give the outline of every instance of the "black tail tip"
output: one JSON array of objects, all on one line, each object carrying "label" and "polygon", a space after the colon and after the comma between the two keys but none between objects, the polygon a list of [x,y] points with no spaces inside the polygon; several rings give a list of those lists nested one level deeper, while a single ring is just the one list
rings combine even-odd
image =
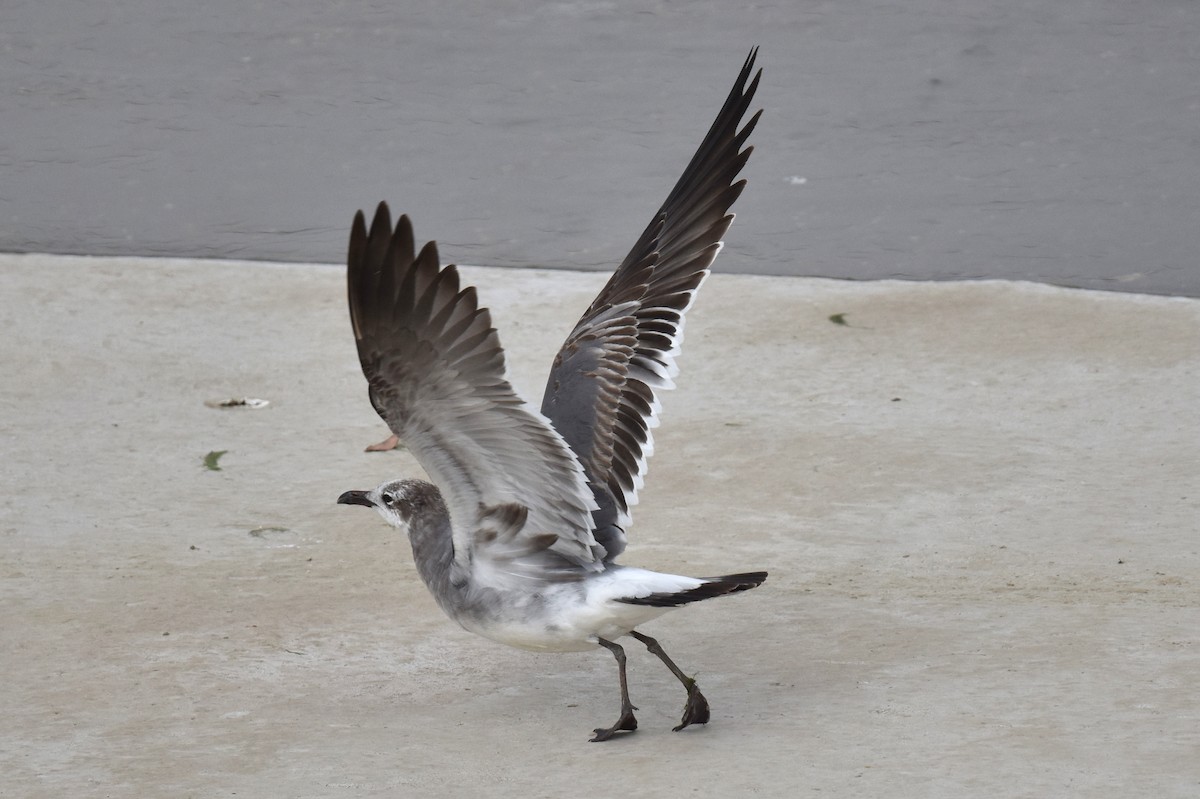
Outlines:
[{"label": "black tail tip", "polygon": [[724,582],[746,583],[754,587],[762,584],[768,578],[768,572],[764,571],[752,572],[721,576],[706,579]]},{"label": "black tail tip", "polygon": [[707,578],[714,583],[726,588],[726,593],[734,593],[758,587],[764,583],[768,575],[767,571],[760,571]]},{"label": "black tail tip", "polygon": [[696,588],[674,593],[654,593],[646,596],[633,598],[621,598],[616,601],[632,604],[660,607],[676,607],[693,602],[736,593],[754,588],[762,584],[767,579],[767,572],[761,571],[708,578]]}]

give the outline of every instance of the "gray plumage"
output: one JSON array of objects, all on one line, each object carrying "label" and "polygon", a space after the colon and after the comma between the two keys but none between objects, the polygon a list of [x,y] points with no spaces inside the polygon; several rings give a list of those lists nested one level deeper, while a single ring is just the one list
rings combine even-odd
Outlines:
[{"label": "gray plumage", "polygon": [[752,51],[725,103],[687,169],[627,257],[568,336],[551,368],[540,412],[522,401],[506,378],[504,354],[487,310],[479,307],[474,288],[462,288],[454,265],[441,267],[433,241],[416,253],[411,223],[403,215],[393,229],[389,209],[381,202],[368,231],[362,212],[355,216],[348,253],[348,291],[351,321],[372,405],[422,466],[432,481],[392,480],[370,491],[346,491],[337,501],[371,507],[409,536],[417,570],[442,609],[466,629],[509,645],[544,651],[573,651],[605,646],[618,660],[623,712],[615,725],[596,730],[595,741],[637,728],[626,686],[623,650],[613,641],[627,634],[646,644],[689,689],[681,727],[708,721],[708,702],[658,645],[635,628],[678,605],[753,588],[765,581],[765,571],[700,579],[616,565],[652,449],[651,429],[658,424],[659,393],[672,388],[685,316],[734,216],[728,210],[746,184],[736,179],[753,148],[743,147],[761,112],[739,129],[762,72],[751,78],[756,52]]}]

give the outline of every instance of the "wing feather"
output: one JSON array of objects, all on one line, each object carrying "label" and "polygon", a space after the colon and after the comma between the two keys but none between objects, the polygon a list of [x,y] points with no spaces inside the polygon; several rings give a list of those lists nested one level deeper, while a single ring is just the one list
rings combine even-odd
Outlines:
[{"label": "wing feather", "polygon": [[757,47],[749,55],[722,108],[684,172],[640,238],[570,334],[554,361],[541,408],[581,460],[599,507],[591,519],[596,537],[611,560],[625,548],[625,531],[654,446],[650,430],[658,424],[659,393],[673,388],[686,313],[722,246],[721,240],[734,218],[729,209],[745,187],[745,180],[735,181],[753,148],[743,147],[762,113],[757,111],[739,131],[739,127],[759,84],[761,69],[753,76]]},{"label": "wing feather", "polygon": [[350,314],[372,406],[412,453],[442,493],[450,513],[456,563],[470,569],[474,550],[498,539],[479,531],[504,529],[504,547],[488,553],[487,562],[507,559],[506,553],[555,552],[558,564],[600,570],[604,551],[591,532],[591,513],[596,506],[577,458],[547,420],[518,396],[506,376],[503,350],[487,309],[479,307],[474,287],[461,288],[456,267],[441,268],[435,243],[427,243],[415,257],[411,222],[403,215],[393,231],[388,207],[381,202],[368,232],[361,211],[354,220],[348,254],[348,287]]}]

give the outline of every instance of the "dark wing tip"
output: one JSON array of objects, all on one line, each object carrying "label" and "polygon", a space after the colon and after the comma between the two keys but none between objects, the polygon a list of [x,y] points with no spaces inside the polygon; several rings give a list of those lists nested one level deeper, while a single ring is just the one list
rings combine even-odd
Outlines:
[{"label": "dark wing tip", "polygon": [[392,229],[391,222],[391,216],[389,208],[386,202],[381,201],[378,205],[370,228],[370,235],[373,239],[378,232],[385,231],[390,233]]},{"label": "dark wing tip", "polygon": [[[440,267],[440,261],[436,241],[430,239],[422,248],[419,254],[416,256],[415,263],[422,266],[431,267],[435,269]],[[409,240],[411,240],[411,226],[409,226]],[[407,221],[407,217],[402,217],[402,221]]]},{"label": "dark wing tip", "polygon": [[[739,74],[737,85],[744,87],[754,67],[760,47],[755,44],[751,49],[747,57]],[[763,71],[761,67],[755,72],[748,90],[743,93],[752,95],[757,87],[758,83]]]}]

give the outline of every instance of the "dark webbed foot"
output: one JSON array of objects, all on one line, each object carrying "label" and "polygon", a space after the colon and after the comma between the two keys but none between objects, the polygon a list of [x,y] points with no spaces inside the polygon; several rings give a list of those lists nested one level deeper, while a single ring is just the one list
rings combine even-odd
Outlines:
[{"label": "dark webbed foot", "polygon": [[626,731],[631,732],[636,731],[638,724],[632,712],[638,708],[634,707],[629,698],[626,674],[626,658],[623,650],[619,645],[601,638],[597,638],[597,643],[612,652],[618,664],[621,710],[620,717],[614,725],[608,728],[598,728],[594,730],[595,735],[589,742],[599,742],[609,740],[618,732]]},{"label": "dark webbed foot", "polygon": [[595,736],[589,740],[592,742],[600,742],[609,740],[615,736],[618,732],[626,731],[631,732],[636,731],[638,723],[633,714],[634,706],[630,705],[627,707],[623,707],[620,717],[615,724],[608,728],[598,728],[594,730]]},{"label": "dark webbed foot", "polygon": [[706,724],[710,718],[709,704],[692,679],[688,689],[688,695],[680,724],[672,729],[674,731],[679,731],[693,724]]},{"label": "dark webbed foot", "polygon": [[693,724],[706,724],[710,718],[710,712],[708,702],[698,688],[694,679],[684,674],[665,652],[657,640],[636,631],[631,631],[630,635],[645,645],[650,652],[658,657],[687,689],[688,695],[680,725],[674,727],[672,731],[679,731]]}]

